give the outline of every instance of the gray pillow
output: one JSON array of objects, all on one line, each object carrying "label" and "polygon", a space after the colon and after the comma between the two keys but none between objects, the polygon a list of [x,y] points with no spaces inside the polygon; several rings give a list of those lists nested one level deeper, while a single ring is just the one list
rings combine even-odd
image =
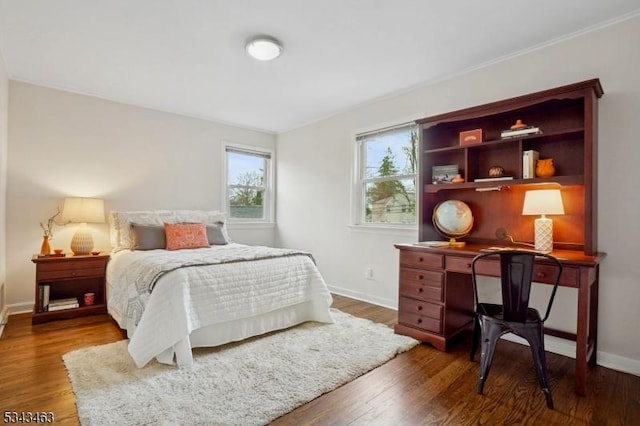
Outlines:
[{"label": "gray pillow", "polygon": [[131,234],[133,242],[132,250],[141,250],[164,249],[166,248],[166,239],[164,227],[156,225],[146,225],[131,223]]},{"label": "gray pillow", "polygon": [[225,245],[229,243],[225,238],[222,230],[224,223],[222,222],[216,222],[215,224],[206,226],[207,235],[208,241],[210,245]]}]

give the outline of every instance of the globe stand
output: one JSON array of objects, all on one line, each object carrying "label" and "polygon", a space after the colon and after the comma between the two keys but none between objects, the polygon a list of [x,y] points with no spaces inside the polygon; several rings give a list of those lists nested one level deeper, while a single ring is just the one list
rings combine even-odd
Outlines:
[{"label": "globe stand", "polygon": [[453,237],[452,236],[449,240],[449,247],[458,248],[464,247],[466,244],[466,242],[460,241],[455,241],[457,240]]}]

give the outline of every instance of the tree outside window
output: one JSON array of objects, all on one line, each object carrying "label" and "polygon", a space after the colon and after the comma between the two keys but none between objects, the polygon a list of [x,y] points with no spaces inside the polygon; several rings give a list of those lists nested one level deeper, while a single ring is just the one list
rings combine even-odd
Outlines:
[{"label": "tree outside window", "polygon": [[268,200],[269,196],[269,170],[271,162],[271,157],[270,153],[250,151],[228,146],[226,150],[227,180],[226,201],[229,218],[252,221],[262,221],[269,220]]},{"label": "tree outside window", "polygon": [[417,132],[415,124],[408,124],[356,136],[359,147],[360,163],[359,182],[361,202],[360,222],[368,224],[416,224],[416,183],[417,161]]}]

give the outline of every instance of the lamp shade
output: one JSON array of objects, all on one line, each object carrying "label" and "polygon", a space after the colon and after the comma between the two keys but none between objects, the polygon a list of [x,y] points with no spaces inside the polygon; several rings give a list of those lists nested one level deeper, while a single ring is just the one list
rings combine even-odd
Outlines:
[{"label": "lamp shade", "polygon": [[86,198],[66,198],[63,205],[62,219],[64,222],[79,223],[105,223],[104,202],[102,199]]},{"label": "lamp shade", "polygon": [[564,210],[560,190],[556,189],[551,189],[547,190],[536,190],[526,191],[522,211],[522,215],[560,215],[564,214]]}]

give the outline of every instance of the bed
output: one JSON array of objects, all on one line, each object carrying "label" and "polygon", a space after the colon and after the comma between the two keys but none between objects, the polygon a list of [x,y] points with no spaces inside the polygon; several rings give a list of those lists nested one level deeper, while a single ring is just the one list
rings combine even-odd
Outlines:
[{"label": "bed", "polygon": [[[111,212],[109,216],[112,250],[107,269],[108,311],[121,328],[126,330],[129,341],[128,350],[137,366],[142,367],[155,358],[161,363],[188,366],[194,364],[191,348],[215,346],[290,327],[306,321],[333,322],[330,310],[332,298],[311,254],[302,251],[238,244],[231,241],[226,231],[224,214],[217,211],[163,210],[139,212]],[[183,241],[176,247],[173,235],[179,231]]]}]

